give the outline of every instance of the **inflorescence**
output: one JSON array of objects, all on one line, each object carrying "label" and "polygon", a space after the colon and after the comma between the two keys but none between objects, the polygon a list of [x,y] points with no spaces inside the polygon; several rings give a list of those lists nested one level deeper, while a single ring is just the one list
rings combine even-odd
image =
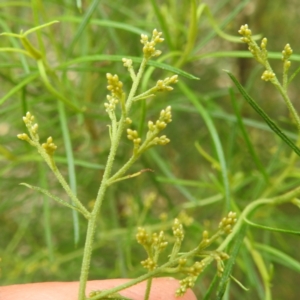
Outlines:
[{"label": "inflorescence", "polygon": [[[244,43],[248,44],[248,48],[251,53],[256,60],[265,67],[266,70],[262,73],[261,79],[265,81],[270,81],[274,84],[277,84],[275,78],[276,76],[271,67],[268,61],[267,38],[263,38],[259,47],[252,37],[252,33],[247,24],[242,25],[238,33],[243,36],[241,39]],[[289,59],[293,52],[289,44],[286,44],[282,53],[282,57],[284,68],[284,76],[286,75],[291,65]]]},{"label": "inflorescence", "polygon": [[[169,259],[169,263],[172,263],[172,267],[165,267],[161,266],[161,273],[182,273],[187,276],[180,281],[180,285],[176,292],[176,296],[182,296],[188,289],[193,287],[198,277],[212,261],[216,261],[217,265],[217,272],[218,276],[221,276],[224,270],[224,265],[223,261],[228,259],[230,257],[227,253],[219,251],[209,251],[203,250],[206,248],[222,235],[231,233],[233,227],[237,220],[235,212],[229,212],[227,216],[223,218],[219,224],[219,228],[217,232],[210,237],[207,231],[203,231],[202,240],[198,247],[190,252],[184,253],[179,252],[184,236],[184,232],[182,224],[179,219],[175,219],[172,228],[174,240],[173,248]],[[167,247],[168,243],[166,240],[164,232],[162,231],[158,233],[149,233],[145,228],[139,227],[136,236],[138,243],[142,245],[146,251],[148,257],[140,263],[149,271],[149,272],[159,268],[158,259],[160,253]],[[195,257],[202,257],[202,260],[196,260],[191,266],[187,266],[188,260]]]}]

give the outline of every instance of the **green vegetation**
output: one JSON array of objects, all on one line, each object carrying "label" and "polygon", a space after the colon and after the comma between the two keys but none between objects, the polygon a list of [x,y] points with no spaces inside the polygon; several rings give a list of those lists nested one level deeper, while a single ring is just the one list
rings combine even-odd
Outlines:
[{"label": "green vegetation", "polygon": [[[124,277],[136,278],[131,283],[147,280],[146,300],[149,293],[153,276],[173,276],[181,280],[177,296],[191,286],[199,299],[294,299],[299,292],[297,284],[300,268],[298,247],[300,195],[298,163],[300,122],[296,100],[299,93],[297,82],[300,42],[293,36],[297,13],[287,6],[277,13],[279,3],[262,5],[253,1],[222,1],[217,6],[197,1],[145,1],[138,4],[132,1],[48,1],[32,0],[28,1],[5,1],[1,3],[0,70],[1,83],[0,98],[0,220],[1,228],[0,251],[3,284],[50,281],[82,280],[78,299],[84,299],[85,280]],[[105,292],[95,291],[89,298],[100,299],[110,293],[121,293],[121,287]],[[272,28],[276,11],[276,18],[282,18],[282,27]]]}]

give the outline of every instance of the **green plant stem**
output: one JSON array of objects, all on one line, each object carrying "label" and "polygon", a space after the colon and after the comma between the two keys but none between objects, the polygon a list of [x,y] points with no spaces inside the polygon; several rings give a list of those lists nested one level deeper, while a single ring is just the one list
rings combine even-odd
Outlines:
[{"label": "green plant stem", "polygon": [[233,229],[232,233],[229,235],[227,237],[218,248],[217,251],[223,251],[229,244],[240,229],[244,221],[245,216],[246,217],[258,207],[258,206],[263,205],[278,205],[283,203],[288,202],[292,199],[300,195],[300,187],[298,187],[298,188],[277,197],[266,199],[259,199],[252,202],[244,209],[239,218]]},{"label": "green plant stem", "polygon": [[150,295],[151,287],[153,278],[149,278],[147,281],[147,285],[145,294],[144,299],[144,300],[148,300]]},{"label": "green plant stem", "polygon": [[90,213],[82,204],[70,188],[66,181],[56,166],[53,160],[54,159],[47,154],[46,155],[44,148],[40,145],[38,141],[34,141],[36,147],[38,151],[45,161],[54,174],[57,179],[58,180],[65,191],[71,199],[73,203],[77,206],[86,218],[89,219],[90,217]]},{"label": "green plant stem", "polygon": [[134,163],[139,157],[140,156],[137,156],[133,155],[122,168],[115,173],[112,177],[110,177],[107,183],[109,185],[113,183],[119,179]]},{"label": "green plant stem", "polygon": [[293,118],[295,122],[299,133],[300,133],[300,120],[299,116],[292,103],[287,94],[287,92],[281,85],[276,77],[272,80],[274,80],[274,83],[272,82],[283,98]]},{"label": "green plant stem", "polygon": [[113,164],[117,151],[122,134],[126,125],[125,119],[130,110],[133,100],[135,94],[148,60],[144,58],[140,66],[138,73],[128,96],[125,107],[126,111],[122,111],[122,115],[119,121],[117,129],[112,135],[111,140],[111,146],[107,162],[94,207],[89,220],[88,225],[86,239],[83,256],[80,279],[79,293],[78,300],[85,300],[85,293],[86,285],[88,277],[95,233],[97,217],[99,216],[102,204],[105,194],[107,188],[109,183],[110,175],[112,170]]},{"label": "green plant stem", "polygon": [[261,275],[265,291],[265,295],[264,299],[266,300],[270,300],[272,299],[271,290],[270,280],[270,276],[268,272],[267,268],[260,253],[255,249],[253,244],[246,238],[245,241],[244,241],[248,249],[251,254],[256,265]]}]

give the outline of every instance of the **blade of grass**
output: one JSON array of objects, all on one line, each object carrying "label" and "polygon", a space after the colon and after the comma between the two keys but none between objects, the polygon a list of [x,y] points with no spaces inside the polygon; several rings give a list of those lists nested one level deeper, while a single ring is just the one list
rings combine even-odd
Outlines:
[{"label": "blade of grass", "polygon": [[266,230],[277,232],[286,233],[296,235],[300,235],[300,231],[297,231],[286,229],[275,228],[263,225],[258,224],[253,222],[249,220],[245,217],[244,220],[246,223],[253,227],[254,227]]},{"label": "blade of grass", "polygon": [[170,30],[169,32],[169,27],[166,21],[164,16],[162,15],[159,7],[155,0],[151,0],[152,7],[154,11],[155,15],[158,20],[159,23],[165,39],[167,43],[170,50],[175,50],[171,37]]},{"label": "blade of grass", "polygon": [[[58,110],[61,127],[63,135],[64,144],[66,152],[67,161],[68,169],[69,181],[70,187],[72,191],[76,196],[77,192],[76,175],[75,169],[73,153],[71,140],[67,123],[67,119],[64,104],[59,101],[57,102],[58,106]],[[74,233],[74,238],[75,246],[78,244],[80,236],[79,227],[79,223],[78,212],[74,210],[72,210],[73,221]],[[75,206],[75,203],[72,204]]]},{"label": "blade of grass", "polygon": [[251,97],[246,91],[243,87],[234,76],[233,74],[228,71],[225,70],[225,71],[234,83],[244,98],[252,107],[263,119],[271,129],[274,132],[284,141],[286,145],[288,145],[299,157],[300,155],[300,150],[282,131],[270,118],[261,108]]},{"label": "blade of grass", "polygon": [[[29,68],[28,64],[24,55],[20,53],[19,55],[21,63],[25,72],[25,74],[29,74]],[[10,41],[13,46],[13,48],[19,49],[20,47],[20,45],[17,40],[11,37],[8,37]],[[10,29],[5,22],[0,19],[0,24],[3,29],[4,32],[10,32]]]},{"label": "blade of grass", "polygon": [[255,151],[250,139],[244,126],[243,120],[240,114],[240,113],[236,100],[233,90],[230,87],[229,92],[233,108],[237,119],[237,123],[241,131],[249,152],[257,168],[260,172],[266,183],[267,181],[268,183],[268,175],[258,156]]},{"label": "blade of grass", "polygon": [[[51,212],[49,203],[49,199],[44,194],[43,196],[43,214],[44,232],[45,242],[47,247],[49,259],[50,263],[54,261],[54,247],[52,241],[52,234],[50,218]],[[39,169],[39,178],[40,186],[41,186],[46,190],[48,189],[48,185],[45,171],[44,164],[40,162],[38,165]]]},{"label": "blade of grass", "polygon": [[81,20],[81,22],[66,52],[66,57],[69,57],[72,53],[75,45],[79,39],[81,35],[90,21],[91,18],[96,9],[100,2],[100,0],[93,0],[92,2],[86,11],[86,12]]},{"label": "blade of grass", "polygon": [[219,136],[216,129],[211,117],[199,101],[196,95],[182,82],[178,82],[178,85],[182,92],[186,95],[189,100],[194,106],[198,112],[202,117],[209,131],[215,147],[221,168],[222,180],[224,188],[225,203],[225,207],[226,211],[230,211],[230,189],[227,174],[228,173],[225,158],[224,153]]},{"label": "blade of grass", "polygon": [[[86,56],[77,58],[66,62],[61,64],[54,69],[61,70],[62,70],[71,65],[76,64],[92,61],[115,61],[122,62],[122,59],[125,57],[132,60],[132,61],[136,63],[140,63],[142,62],[142,58],[138,57],[134,57],[125,55],[119,56],[121,55],[93,55],[89,56]],[[199,78],[191,74],[166,64],[157,62],[156,61],[148,60],[147,65],[162,69],[179,75],[188,78],[188,79],[199,80]]]},{"label": "blade of grass", "polygon": [[227,285],[228,281],[229,281],[233,266],[234,265],[241,246],[245,237],[247,229],[247,225],[243,224],[240,229],[239,233],[237,235],[233,244],[232,251],[230,254],[230,257],[226,264],[224,271],[220,280],[219,287],[218,285],[216,300],[221,300],[226,290]]},{"label": "blade of grass", "polygon": [[271,260],[272,260],[295,271],[299,273],[300,273],[300,262],[291,257],[285,253],[273,247],[263,244],[255,243],[255,247],[260,250],[265,252],[270,255],[271,255]]},{"label": "blade of grass", "polygon": [[[109,20],[90,19],[90,24],[91,24],[99,26],[111,28],[115,28],[123,30],[140,35],[145,34],[150,35],[151,33],[147,31],[141,29],[135,26],[128,24],[120,22]],[[60,21],[66,22],[79,23],[82,21],[82,18],[74,16],[66,15],[65,15],[55,18]]]},{"label": "blade of grass", "polygon": [[39,75],[38,73],[34,73],[34,74],[28,76],[24,79],[18,84],[15,86],[7,93],[0,99],[0,105],[1,105],[12,96],[20,90],[29,83],[31,82],[38,77],[39,77]]},{"label": "blade of grass", "polygon": [[184,65],[193,49],[194,49],[195,43],[197,37],[198,31],[197,25],[198,25],[197,9],[197,5],[195,0],[191,0],[190,3],[189,27],[188,31],[187,40],[184,47],[183,52],[176,64],[177,67],[180,67]]}]

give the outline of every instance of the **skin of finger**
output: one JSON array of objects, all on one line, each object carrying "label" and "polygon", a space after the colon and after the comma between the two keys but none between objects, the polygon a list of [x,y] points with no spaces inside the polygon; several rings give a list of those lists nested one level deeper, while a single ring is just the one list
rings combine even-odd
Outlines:
[{"label": "skin of finger", "polygon": [[[79,282],[47,282],[43,283],[36,283],[6,286],[0,287],[0,299],[3,300],[50,300],[76,300],[78,291]],[[179,285],[179,281],[172,278],[157,278],[153,280],[152,287],[149,299],[152,300],[197,300],[194,294],[191,290],[188,290],[184,296],[180,297],[175,297],[175,292]],[[108,289],[126,282],[130,279],[114,279],[110,280],[99,280],[89,281],[87,284],[87,293],[96,290],[101,290]],[[143,300],[146,286],[146,282],[141,283],[122,291],[121,294],[126,297],[135,300]]]}]

